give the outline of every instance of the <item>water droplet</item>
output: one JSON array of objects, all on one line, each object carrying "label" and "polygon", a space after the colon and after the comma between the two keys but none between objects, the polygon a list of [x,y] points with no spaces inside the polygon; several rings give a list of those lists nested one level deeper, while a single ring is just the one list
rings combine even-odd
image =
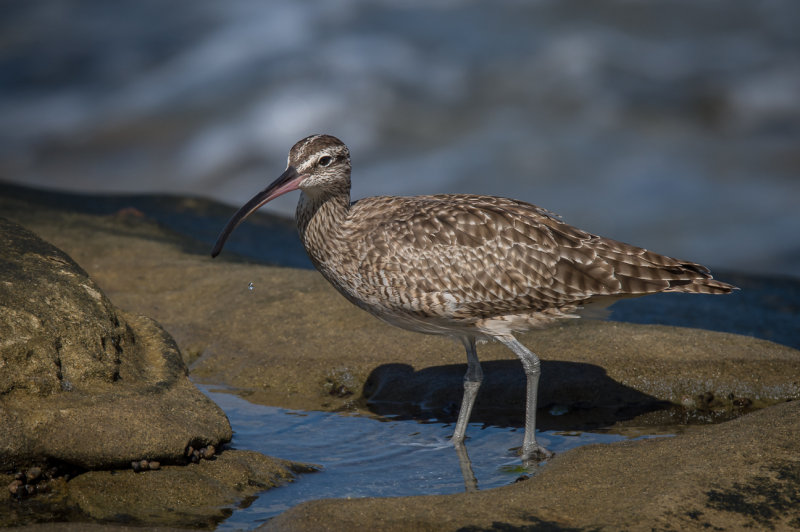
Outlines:
[{"label": "water droplet", "polygon": [[254,291],[254,283],[252,282],[250,282],[248,286],[248,288],[250,291]]}]

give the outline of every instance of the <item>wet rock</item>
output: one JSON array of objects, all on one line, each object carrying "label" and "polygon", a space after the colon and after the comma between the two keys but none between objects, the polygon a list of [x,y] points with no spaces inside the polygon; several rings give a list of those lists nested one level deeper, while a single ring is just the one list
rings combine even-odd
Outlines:
[{"label": "wet rock", "polygon": [[327,393],[334,397],[341,398],[351,396],[358,392],[363,385],[351,373],[347,367],[339,367],[328,371],[323,388]]},{"label": "wet rock", "polygon": [[[0,471],[28,462],[30,466],[2,478],[8,490],[7,501],[0,497],[0,526],[67,515],[80,515],[80,519],[123,520],[145,524],[171,523],[177,526],[209,526],[230,514],[231,508],[256,492],[293,478],[291,465],[256,453],[218,450],[231,436],[229,424],[222,411],[191,384],[175,343],[153,320],[115,309],[102,291],[70,257],[19,226],[0,218],[0,380]],[[185,464],[186,447],[198,449],[199,465],[162,466],[162,462]],[[45,462],[67,464],[64,468],[37,465]],[[131,467],[122,473],[107,471],[114,467]]]},{"label": "wet rock", "polygon": [[[18,225],[0,218],[0,469],[51,461],[92,469],[121,466],[145,455],[166,462],[179,461],[188,442],[217,445],[231,438],[231,430],[224,413],[191,384],[175,342],[151,319],[117,310],[94,281],[68,255]],[[28,485],[42,473],[38,468],[28,468]]]},{"label": "wet rock", "polygon": [[291,481],[295,474],[292,464],[249,451],[226,450],[213,461],[205,460],[185,466],[167,466],[140,475],[129,469],[122,471],[94,471],[83,474],[70,481],[67,486],[69,499],[89,519],[144,524],[151,526],[210,527],[229,516],[233,508],[259,492]]},{"label": "wet rock", "polygon": [[[13,532],[143,532],[142,526],[128,526],[116,524],[99,524],[84,522],[48,522],[46,523],[33,524],[13,528]],[[184,528],[147,526],[147,532],[185,532]]]}]

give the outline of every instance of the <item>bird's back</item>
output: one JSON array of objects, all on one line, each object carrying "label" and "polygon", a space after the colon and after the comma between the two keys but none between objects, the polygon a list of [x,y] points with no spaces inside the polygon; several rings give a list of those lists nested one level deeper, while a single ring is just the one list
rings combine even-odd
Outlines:
[{"label": "bird's back", "polygon": [[566,315],[593,300],[610,300],[659,292],[729,293],[733,286],[713,280],[705,266],[664,256],[630,245],[600,237],[563,223],[556,216],[532,204],[504,198],[460,194],[405,197],[372,197],[354,202],[329,245],[337,248],[335,269],[321,267],[324,273],[349,299],[379,315],[408,317],[430,323],[466,325],[510,315],[532,326]]}]

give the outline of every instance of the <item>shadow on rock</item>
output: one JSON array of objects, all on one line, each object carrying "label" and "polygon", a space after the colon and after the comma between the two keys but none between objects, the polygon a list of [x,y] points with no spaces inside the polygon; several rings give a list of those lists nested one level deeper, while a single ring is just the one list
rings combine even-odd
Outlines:
[{"label": "shadow on rock", "polygon": [[[622,384],[607,376],[606,371],[598,365],[576,362],[543,360],[539,394],[540,414],[537,418],[537,428],[544,430],[570,430],[600,427],[632,419],[640,415],[670,408],[672,404]],[[365,382],[363,396],[370,411],[379,415],[390,415],[408,419],[429,419],[433,417],[446,422],[454,422],[457,417],[463,391],[462,385],[466,364],[430,367],[417,371],[407,364],[384,364],[374,369]],[[470,421],[498,426],[522,426],[524,422],[525,377],[519,362],[515,360],[483,361],[484,378]]]}]

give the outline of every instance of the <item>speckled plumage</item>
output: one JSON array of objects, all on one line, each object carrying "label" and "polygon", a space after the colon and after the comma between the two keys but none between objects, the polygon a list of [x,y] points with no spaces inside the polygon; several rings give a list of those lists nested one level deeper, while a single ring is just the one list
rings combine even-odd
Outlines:
[{"label": "speckled plumage", "polygon": [[[301,238],[316,268],[352,302],[391,323],[423,332],[448,333],[451,329],[492,336],[492,328],[508,324],[513,331],[542,326],[559,317],[568,317],[597,298],[608,300],[665,291],[709,293],[730,293],[731,286],[712,279],[707,268],[694,263],[673,259],[630,245],[596,236],[561,222],[556,216],[534,205],[506,198],[460,194],[405,197],[371,197],[350,203],[349,180],[332,194],[302,195],[296,214]],[[331,137],[323,136],[292,150],[289,162],[298,168],[325,150],[346,149]]]},{"label": "speckled plumage", "polygon": [[[513,339],[512,332],[545,326],[558,318],[573,317],[594,306],[605,306],[619,298],[639,296],[659,292],[728,293],[735,287],[715,280],[704,266],[659,255],[640,248],[594,235],[566,224],[550,212],[525,202],[503,198],[462,194],[403,197],[371,197],[350,203],[350,155],[345,145],[333,136],[317,135],[299,141],[290,151],[287,171],[302,192],[296,214],[300,237],[315,267],[350,301],[388,323],[412,330],[461,338],[467,349],[469,369],[465,384],[465,398],[454,441],[462,439],[468,416],[482,376],[474,351],[475,338],[495,338],[507,344],[522,360],[529,379],[528,421],[523,454],[547,453],[536,445],[532,432],[539,359]],[[219,242],[248,214],[276,195],[268,187],[265,201],[248,203],[246,213],[230,222]],[[473,398],[466,398],[467,383],[473,383]]]}]

